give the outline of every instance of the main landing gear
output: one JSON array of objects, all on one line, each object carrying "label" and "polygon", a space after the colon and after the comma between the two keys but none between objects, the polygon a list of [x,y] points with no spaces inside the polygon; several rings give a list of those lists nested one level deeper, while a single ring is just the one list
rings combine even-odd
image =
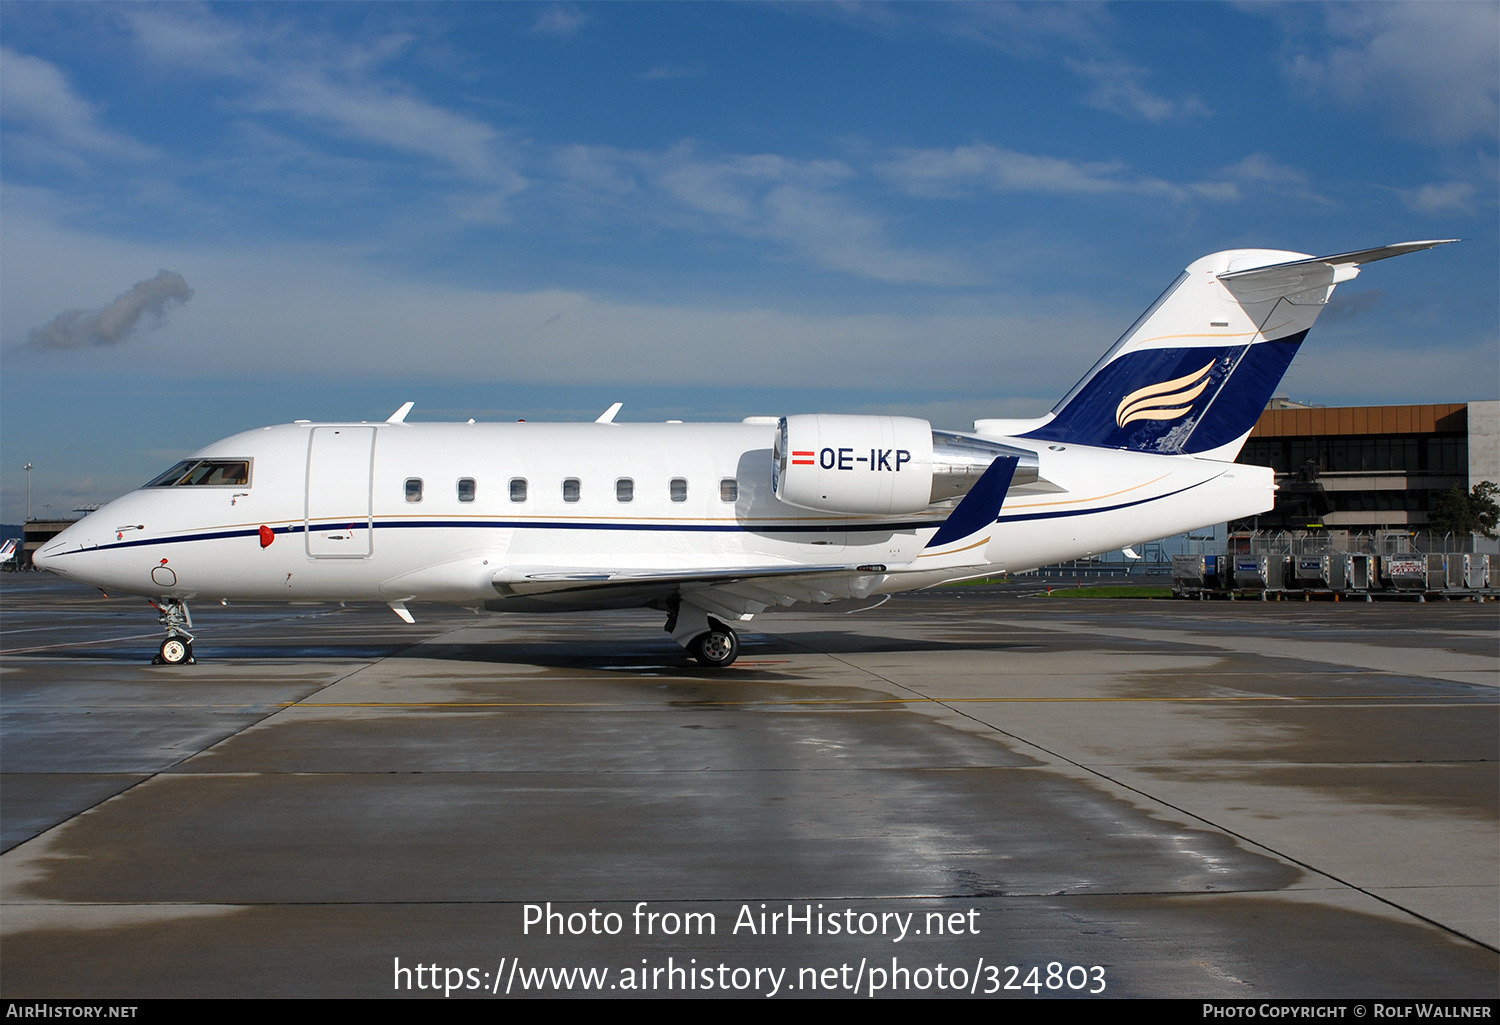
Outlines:
[{"label": "main landing gear", "polygon": [[166,628],[168,636],[163,640],[158,653],[153,659],[153,664],[175,666],[195,663],[193,652],[193,635],[189,632],[192,627],[191,616],[185,603],[175,599],[164,599],[161,603],[151,602],[152,606],[157,609],[159,622]]},{"label": "main landing gear", "polygon": [[696,605],[675,599],[668,607],[668,617],[664,629],[700,664],[714,669],[728,667],[736,660],[739,649],[739,640],[734,630]]},{"label": "main landing gear", "polygon": [[732,629],[710,617],[710,630],[695,637],[692,641],[688,650],[699,663],[711,668],[724,668],[736,661],[739,648],[738,636]]}]

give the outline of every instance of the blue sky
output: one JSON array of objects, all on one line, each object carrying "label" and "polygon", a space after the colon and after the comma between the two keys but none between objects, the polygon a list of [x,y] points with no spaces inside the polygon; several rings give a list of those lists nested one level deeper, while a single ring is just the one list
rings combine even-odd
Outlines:
[{"label": "blue sky", "polygon": [[1459,401],[1500,397],[1497,95],[1500,91],[1500,7],[1493,3],[1271,4],[231,4],[26,4],[0,4],[0,520],[19,520],[29,459],[35,514],[115,498],[192,449],[231,432],[289,419],[379,419],[414,398],[413,418],[589,418],[618,398],[624,419],[726,419],[800,411],[903,412],[964,430],[976,416],[1042,414],[1190,260],[1241,245],[1324,254],[1409,239],[1464,237],[1464,244],[1372,266],[1335,296],[1282,387],[1291,396],[1327,404]]}]

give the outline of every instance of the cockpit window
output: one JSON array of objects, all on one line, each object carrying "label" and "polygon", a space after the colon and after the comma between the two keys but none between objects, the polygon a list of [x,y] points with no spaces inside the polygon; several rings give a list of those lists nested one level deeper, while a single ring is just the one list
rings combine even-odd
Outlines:
[{"label": "cockpit window", "polygon": [[180,462],[164,473],[146,484],[146,488],[212,486],[249,486],[251,461],[247,460],[190,460]]}]

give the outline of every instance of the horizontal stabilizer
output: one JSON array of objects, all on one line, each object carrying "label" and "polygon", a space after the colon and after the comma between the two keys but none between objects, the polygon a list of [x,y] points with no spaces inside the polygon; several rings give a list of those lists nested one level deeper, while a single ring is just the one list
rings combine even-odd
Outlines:
[{"label": "horizontal stabilizer", "polygon": [[1216,276],[1222,281],[1250,278],[1259,275],[1267,276],[1279,270],[1317,265],[1342,266],[1356,266],[1460,241],[1456,239],[1444,239],[1406,242],[1346,253],[1305,259],[1244,270],[1222,273]]}]

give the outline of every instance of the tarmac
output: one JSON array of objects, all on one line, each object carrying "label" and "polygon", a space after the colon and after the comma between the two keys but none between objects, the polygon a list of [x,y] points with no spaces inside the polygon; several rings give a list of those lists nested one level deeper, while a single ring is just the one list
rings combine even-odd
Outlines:
[{"label": "tarmac", "polygon": [[1088,599],[1026,587],[962,587],[764,615],[743,626],[740,662],[719,672],[691,664],[650,611],[545,616],[489,615],[415,604],[410,627],[383,606],[195,606],[195,666],[151,666],[160,632],[144,599],[116,598],[39,574],[0,579],[0,995],[7,998],[359,996],[515,998],[534,995],[1473,998],[1500,997],[1500,627],[1494,603],[1350,604]]}]

